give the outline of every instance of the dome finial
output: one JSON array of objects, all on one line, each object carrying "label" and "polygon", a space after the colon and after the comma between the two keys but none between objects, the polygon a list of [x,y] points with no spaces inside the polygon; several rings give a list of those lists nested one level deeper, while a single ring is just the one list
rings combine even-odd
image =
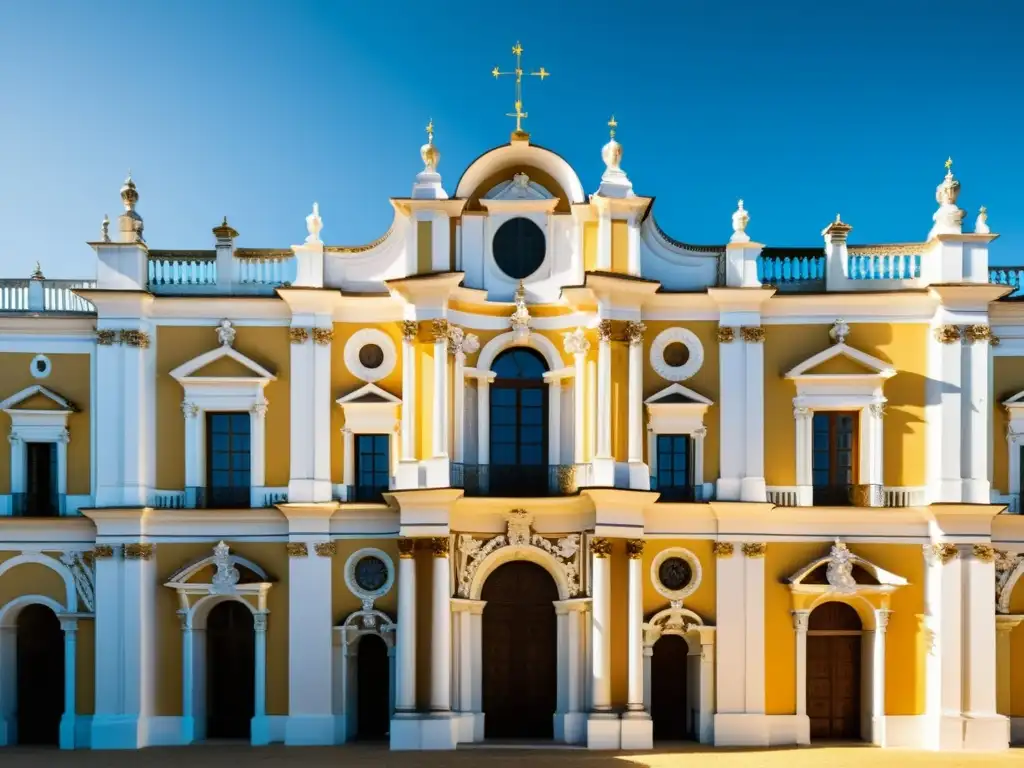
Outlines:
[{"label": "dome finial", "polygon": [[941,183],[936,187],[935,198],[940,207],[933,215],[934,224],[929,235],[929,239],[938,234],[961,234],[964,212],[957,207],[957,200],[961,190],[960,182],[955,178],[952,172],[952,158],[948,157],[944,164],[946,173]]},{"label": "dome finial", "polygon": [[120,195],[124,204],[125,210],[130,212],[134,210],[139,198],[139,196],[136,185],[132,178],[131,169],[129,168],[127,176],[120,191]]},{"label": "dome finial", "polygon": [[616,133],[616,129],[618,124],[613,113],[607,124],[610,130],[610,138],[614,139]]},{"label": "dome finial", "polygon": [[745,209],[743,199],[739,199],[737,205],[737,209],[732,215],[732,222],[733,234],[730,239],[730,243],[741,243],[750,242],[750,238],[745,231],[750,219],[749,214]]},{"label": "dome finial", "polygon": [[440,160],[440,152],[433,143],[434,133],[434,125],[431,117],[426,127],[426,131],[428,136],[428,142],[422,146],[420,151],[422,159],[424,163],[424,172],[429,173],[435,173]]}]

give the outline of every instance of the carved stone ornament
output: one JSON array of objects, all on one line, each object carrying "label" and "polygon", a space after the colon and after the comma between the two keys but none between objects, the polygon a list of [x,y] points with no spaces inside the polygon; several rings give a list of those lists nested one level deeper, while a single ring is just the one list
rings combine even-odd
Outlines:
[{"label": "carved stone ornament", "polygon": [[103,559],[109,559],[113,557],[113,546],[109,545],[96,545],[93,550],[92,554],[96,560]]},{"label": "carved stone ornament", "polygon": [[432,331],[435,343],[442,342],[447,343],[449,328],[448,320],[443,318],[436,318],[431,322]]},{"label": "carved stone ornament", "polygon": [[335,541],[315,542],[314,549],[317,556],[329,558],[335,556],[337,553],[337,545]]},{"label": "carved stone ornament", "polygon": [[612,543],[610,539],[604,538],[593,538],[590,543],[590,548],[593,555],[599,559],[605,559],[610,556],[612,548]]},{"label": "carved stone ornament", "polygon": [[744,202],[741,198],[738,202],[736,211],[732,215],[732,222],[733,234],[730,239],[730,242],[737,243],[749,242],[750,238],[745,231],[750,219],[749,214],[744,207]]},{"label": "carved stone ornament", "polygon": [[575,331],[567,332],[563,332],[563,347],[566,353],[574,355],[579,354],[586,354],[590,348],[590,341],[586,338],[584,329],[576,327]]},{"label": "carved stone ornament", "polygon": [[401,331],[403,338],[406,342],[415,342],[418,335],[418,323],[413,320],[405,320],[400,323]]},{"label": "carved stone ornament", "polygon": [[97,330],[96,335],[97,345],[110,346],[115,344],[117,340],[117,331],[110,329],[106,329],[102,330]]},{"label": "carved stone ornament", "polygon": [[641,539],[636,539],[632,540],[627,540],[626,545],[627,557],[632,560],[638,560],[642,558],[645,545],[645,541]]},{"label": "carved stone ornament", "polygon": [[749,558],[761,558],[765,557],[767,547],[766,543],[744,543],[742,546],[742,551],[745,556]]},{"label": "carved stone ornament", "polygon": [[510,325],[514,341],[518,344],[525,343],[529,336],[530,332],[530,316],[525,299],[525,287],[521,280],[514,296],[515,308],[510,318]]},{"label": "carved stone ornament", "polygon": [[211,593],[216,594],[234,594],[241,575],[231,560],[229,546],[222,540],[214,548],[214,563],[216,570],[211,580],[212,584]]},{"label": "carved stone ornament", "polygon": [[713,545],[713,554],[717,557],[732,557],[734,553],[734,544],[731,542],[726,542],[716,541]]},{"label": "carved stone ornament", "polygon": [[745,326],[740,329],[742,339],[748,343],[763,343],[765,340],[765,329],[761,326]]},{"label": "carved stone ornament", "polygon": [[717,333],[717,340],[721,343],[732,343],[735,339],[735,328],[728,326],[719,326]]},{"label": "carved stone ornament", "polygon": [[153,555],[155,548],[154,544],[150,543],[129,543],[124,546],[124,556],[126,560],[142,560],[146,561],[150,560]]},{"label": "carved stone ornament", "polygon": [[449,556],[450,544],[450,539],[447,537],[435,537],[430,540],[431,551],[434,557],[439,558],[446,558]]},{"label": "carved stone ornament", "polygon": [[600,342],[609,342],[612,340],[613,330],[613,325],[611,320],[602,320],[598,323],[597,330],[598,337]]},{"label": "carved stone ornament", "polygon": [[532,531],[530,516],[523,510],[516,510],[509,515],[507,532],[484,541],[467,534],[459,534],[457,542],[457,568],[458,578],[457,595],[462,598],[469,598],[474,578],[481,563],[492,553],[506,547],[535,547],[554,557],[565,575],[570,597],[579,597],[582,593],[581,580],[582,550],[580,534],[571,534],[553,541]]},{"label": "carved stone ornament", "polygon": [[199,406],[189,401],[185,400],[181,404],[181,409],[185,418],[191,418],[195,417],[199,414],[200,410]]},{"label": "carved stone ornament", "polygon": [[253,615],[254,629],[255,632],[262,633],[266,632],[267,626],[267,620],[268,614],[265,612],[258,612]]},{"label": "carved stone ornament", "polygon": [[959,327],[954,325],[943,325],[936,328],[934,332],[936,340],[943,344],[953,344],[961,341],[961,332]]},{"label": "carved stone ornament", "polygon": [[216,330],[219,343],[223,346],[233,346],[237,331],[232,326],[230,320],[224,318],[220,323]]},{"label": "carved stone ornament", "polygon": [[415,540],[410,538],[401,538],[397,542],[400,559],[414,559]]},{"label": "carved stone ornament", "polygon": [[997,549],[994,553],[996,593],[996,611],[1000,614],[1008,614],[1010,597],[1016,583],[1024,571],[1024,555]]},{"label": "carved stone ornament", "polygon": [[809,625],[809,611],[792,611],[792,617],[794,629],[798,632],[807,632]]},{"label": "carved stone ornament", "polygon": [[976,343],[991,342],[993,335],[990,326],[982,324],[967,325],[963,331],[963,337],[967,343]]},{"label": "carved stone ornament", "polygon": [[309,329],[298,327],[293,327],[289,329],[289,336],[291,344],[300,345],[305,343],[309,338]]},{"label": "carved stone ornament", "polygon": [[873,403],[869,405],[869,410],[872,416],[879,419],[883,418],[886,412],[886,407],[885,403]]},{"label": "carved stone ornament", "polygon": [[975,544],[972,550],[973,556],[978,560],[985,563],[990,563],[994,561],[995,557],[995,549],[989,545],[979,544]]},{"label": "carved stone ornament", "polygon": [[286,550],[289,557],[308,557],[308,545],[304,542],[288,542],[286,545]]},{"label": "carved stone ornament", "polygon": [[888,626],[889,621],[893,611],[886,609],[881,609],[876,611],[876,629],[884,631]]},{"label": "carved stone ornament", "polygon": [[267,412],[269,407],[269,403],[265,397],[253,403],[251,407],[251,412],[261,418],[265,418]]},{"label": "carved stone ornament", "polygon": [[637,346],[643,344],[644,334],[646,330],[646,325],[640,321],[626,321],[624,329],[625,337],[630,346]]},{"label": "carved stone ornament", "polygon": [[[692,630],[703,625],[703,623],[698,615],[691,611],[682,607],[681,603],[677,601],[670,601],[670,607],[655,614],[649,622],[645,622],[642,626],[644,637],[644,645],[649,647],[654,645],[661,636],[666,635],[683,636]],[[702,659],[704,658],[702,646]]]},{"label": "carved stone ornament", "polygon": [[144,331],[129,329],[122,329],[119,334],[122,345],[144,349],[150,347],[150,337],[148,333]]},{"label": "carved stone ornament", "polygon": [[61,553],[60,560],[70,571],[74,580],[78,596],[82,603],[89,612],[95,612],[95,581],[94,560],[91,552],[72,551]]},{"label": "carved stone ornament", "polygon": [[955,544],[949,543],[936,543],[929,545],[923,545],[925,556],[930,563],[939,562],[944,565],[959,557],[960,553],[958,548]]},{"label": "carved stone ornament", "polygon": [[327,346],[332,343],[334,336],[334,332],[333,328],[328,328],[316,327],[312,329],[312,337],[315,344],[322,346]]},{"label": "carved stone ornament", "polygon": [[853,556],[847,546],[837,538],[830,552],[826,572],[826,579],[833,591],[842,594],[850,594],[856,591],[857,583],[853,575]]},{"label": "carved stone ornament", "polygon": [[846,321],[840,318],[836,320],[829,332],[829,335],[833,343],[841,344],[846,342],[846,339],[850,332],[850,327],[846,322]]}]

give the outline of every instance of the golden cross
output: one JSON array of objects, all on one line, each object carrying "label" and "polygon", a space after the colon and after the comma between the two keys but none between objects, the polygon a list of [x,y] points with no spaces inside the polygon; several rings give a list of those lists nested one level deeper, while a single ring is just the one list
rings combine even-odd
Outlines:
[{"label": "golden cross", "polygon": [[947,172],[951,169],[953,162],[950,156],[949,158],[948,156],[947,160],[944,165]]},{"label": "golden cross", "polygon": [[426,127],[426,131],[428,135],[428,144],[432,144],[434,129],[432,118],[431,117]]},{"label": "golden cross", "polygon": [[[515,75],[515,90],[514,113],[506,113],[507,116],[516,118],[516,134],[525,134],[521,127],[521,120],[529,116],[523,111],[522,88],[522,77],[524,73],[521,63],[521,57],[524,50],[518,41],[511,51],[516,56],[516,65],[514,70],[510,72],[502,72],[499,67],[495,67],[491,73],[496,80],[505,75]],[[528,73],[532,76],[537,76],[542,80],[551,74],[543,66],[538,71]]]},{"label": "golden cross", "polygon": [[612,114],[611,118],[607,124],[610,129],[610,138],[615,138],[616,129],[618,124],[615,118]]}]

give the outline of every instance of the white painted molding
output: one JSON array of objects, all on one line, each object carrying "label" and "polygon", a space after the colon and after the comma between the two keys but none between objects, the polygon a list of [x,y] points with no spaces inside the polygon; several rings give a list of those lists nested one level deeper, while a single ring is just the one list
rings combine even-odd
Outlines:
[{"label": "white painted molding", "polygon": [[[656,336],[651,345],[649,354],[651,366],[656,373],[666,380],[676,382],[686,380],[698,372],[704,363],[704,349],[699,339],[691,330],[681,327],[672,327],[664,330]],[[684,364],[677,366],[672,366],[665,361],[664,354],[666,348],[673,343],[681,343],[687,348],[689,356]]]},{"label": "white painted molding", "polygon": [[[367,546],[356,551],[347,558],[344,568],[344,580],[350,592],[361,600],[363,604],[363,611],[372,611],[374,602],[388,594],[393,586],[396,578],[396,572],[394,562],[388,554],[379,549]],[[379,588],[375,590],[367,590],[359,585],[356,577],[355,570],[359,562],[368,557],[375,558],[382,562],[387,571],[385,583]]]},{"label": "white painted molding", "polygon": [[[363,328],[352,335],[346,342],[343,353],[346,366],[352,373],[360,379],[367,382],[374,382],[384,378],[392,373],[397,363],[397,352],[393,339],[387,333],[375,328]],[[360,360],[359,354],[361,349],[368,344],[375,345],[380,348],[383,354],[383,359],[380,365],[375,368],[366,368]]]},{"label": "white painted molding", "polygon": [[[680,547],[671,547],[660,551],[652,561],[650,569],[650,578],[655,590],[661,595],[681,607],[685,598],[694,593],[702,581],[702,569],[700,561],[690,550]],[[673,558],[680,558],[688,564],[691,570],[691,579],[682,589],[673,590],[662,583],[659,571],[664,562]],[[703,620],[698,622],[703,625]]]}]

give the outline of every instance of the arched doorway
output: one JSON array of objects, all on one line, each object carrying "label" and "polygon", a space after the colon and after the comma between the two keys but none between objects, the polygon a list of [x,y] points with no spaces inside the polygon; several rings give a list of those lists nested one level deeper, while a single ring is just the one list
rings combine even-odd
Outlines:
[{"label": "arched doorway", "polygon": [[64,635],[58,617],[45,605],[31,604],[21,610],[17,618],[17,692],[16,696],[17,744],[58,746],[60,723],[64,708]]},{"label": "arched doorway", "polygon": [[382,740],[388,735],[390,714],[389,709],[390,669],[387,644],[378,634],[365,634],[358,640],[357,667],[356,737],[361,740]]},{"label": "arched doorway", "polygon": [[662,635],[653,646],[651,668],[651,715],[653,722],[653,736],[655,740],[679,741],[689,738],[691,733],[688,700],[688,688],[687,671],[689,647],[685,639],[678,635]]},{"label": "arched doorway", "polygon": [[206,658],[207,692],[207,738],[228,738],[249,739],[255,707],[255,677],[254,673],[255,647],[253,614],[247,606],[236,600],[227,600],[212,607],[207,620],[206,636],[207,648]]},{"label": "arched doorway", "polygon": [[525,561],[515,561],[500,566],[487,577],[480,598],[485,601],[482,623],[482,695],[485,736],[489,738],[552,738],[556,702],[557,670],[557,628],[553,602],[559,599],[558,590],[552,578],[541,566]]},{"label": "arched doorway", "polygon": [[854,608],[842,602],[826,602],[813,610],[809,616],[806,659],[806,699],[811,739],[859,739],[861,735],[861,643],[862,622]]},{"label": "arched doorway", "polygon": [[516,347],[501,353],[491,366],[496,375],[490,390],[490,459],[488,485],[490,496],[544,496],[549,492],[548,451],[548,388],[542,377],[547,370],[546,362],[540,354],[530,348]]}]

